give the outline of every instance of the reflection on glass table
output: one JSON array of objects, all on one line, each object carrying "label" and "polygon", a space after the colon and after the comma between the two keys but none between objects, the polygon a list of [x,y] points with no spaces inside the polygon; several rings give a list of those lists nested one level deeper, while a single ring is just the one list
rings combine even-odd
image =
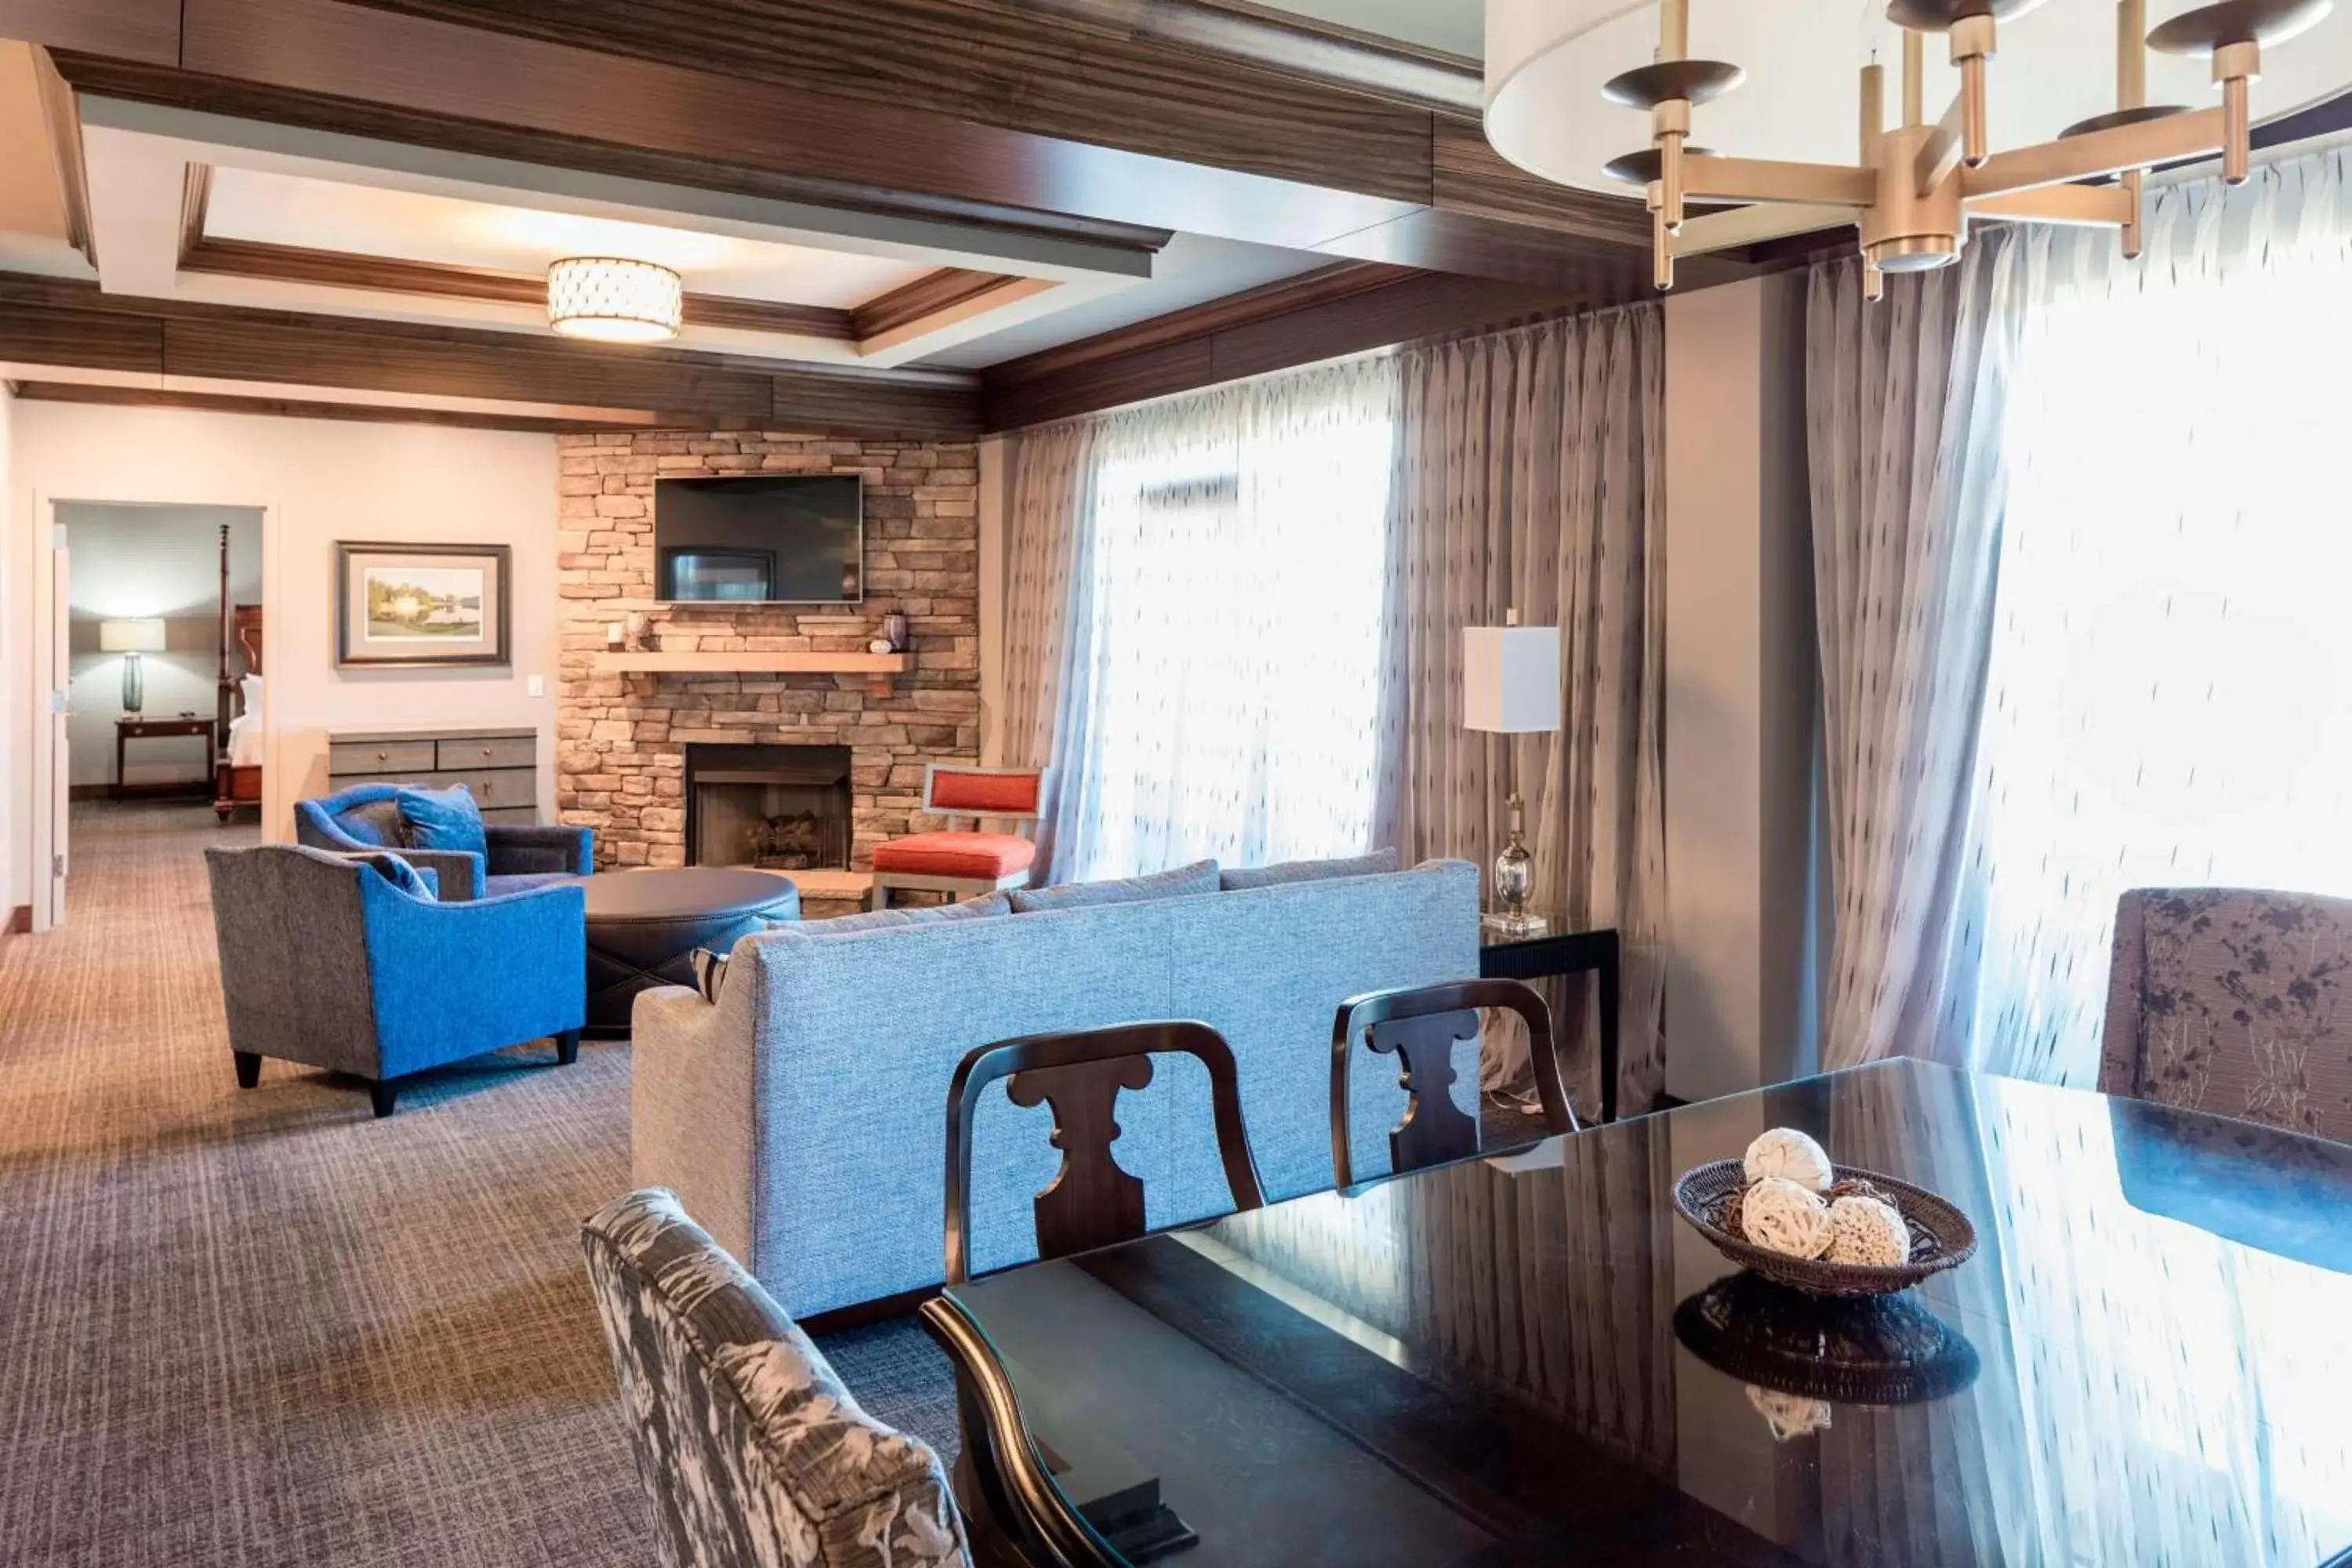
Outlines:
[{"label": "reflection on glass table", "polygon": [[[2192,1113],[2129,1114],[2103,1097],[1898,1061],[1692,1107],[1339,1194],[1314,1194],[1181,1233],[976,1280],[926,1309],[965,1381],[969,1509],[982,1509],[1045,1561],[1234,1565],[1549,1563],[2096,1564],[2314,1568],[2352,1547],[2352,1276],[2247,1232],[2263,1216],[2272,1241],[2347,1224],[2337,1148],[2301,1140],[2249,1167],[2234,1130]],[[1884,1302],[1827,1305],[1759,1289],[1673,1215],[1674,1178],[1774,1125],[1807,1130],[1840,1157],[1932,1188],[1972,1216],[1981,1246],[1969,1263]],[[2204,1228],[2155,1209],[2143,1188],[2158,1152],[2168,1189],[2229,1197],[2232,1223]],[[2268,1181],[2280,1157],[2305,1175]]]}]

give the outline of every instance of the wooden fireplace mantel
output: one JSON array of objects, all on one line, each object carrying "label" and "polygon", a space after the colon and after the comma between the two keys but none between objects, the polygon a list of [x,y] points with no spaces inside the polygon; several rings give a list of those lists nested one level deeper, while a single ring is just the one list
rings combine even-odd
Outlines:
[{"label": "wooden fireplace mantel", "polygon": [[653,675],[822,673],[865,675],[869,694],[885,698],[891,694],[894,677],[909,669],[912,657],[905,653],[878,654],[864,651],[640,651],[609,650],[596,654],[593,667],[600,671]]}]

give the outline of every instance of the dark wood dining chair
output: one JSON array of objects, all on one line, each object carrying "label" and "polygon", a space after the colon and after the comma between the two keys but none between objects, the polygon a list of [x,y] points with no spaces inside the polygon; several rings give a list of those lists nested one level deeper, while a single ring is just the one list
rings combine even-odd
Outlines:
[{"label": "dark wood dining chair", "polygon": [[1057,1176],[1033,1200],[1037,1249],[1041,1261],[1136,1239],[1147,1235],[1144,1183],[1118,1165],[1110,1149],[1121,1131],[1113,1118],[1119,1089],[1142,1089],[1153,1078],[1153,1054],[1174,1053],[1195,1057],[1208,1070],[1216,1140],[1235,1212],[1263,1207],[1263,1192],[1246,1136],[1233,1053],[1222,1035],[1202,1022],[1175,1021],[1130,1024],[1081,1031],[1029,1036],[975,1048],[961,1060],[951,1081],[948,1100],[946,1194],[946,1280],[952,1285],[969,1279],[971,1138],[981,1094],[1002,1079],[1013,1103],[1025,1108],[1049,1103],[1054,1122],[1052,1143],[1064,1156]]},{"label": "dark wood dining chair", "polygon": [[1390,1134],[1391,1170],[1397,1173],[1475,1155],[1483,1149],[1478,1120],[1461,1111],[1452,1097],[1454,1045],[1477,1036],[1482,1008],[1515,1012],[1526,1024],[1543,1121],[1551,1135],[1577,1131],[1580,1127],[1567,1094],[1548,1006],[1539,994],[1519,981],[1475,979],[1371,992],[1349,998],[1338,1008],[1331,1047],[1330,1122],[1335,1182],[1343,1190],[1355,1184],[1349,1135],[1349,1060],[1359,1040],[1374,1051],[1399,1057],[1399,1082],[1409,1096],[1403,1117]]}]

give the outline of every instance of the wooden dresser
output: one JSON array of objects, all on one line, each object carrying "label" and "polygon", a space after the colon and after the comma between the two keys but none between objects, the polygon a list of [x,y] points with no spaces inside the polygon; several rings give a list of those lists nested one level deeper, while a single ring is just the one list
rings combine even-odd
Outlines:
[{"label": "wooden dresser", "polygon": [[537,823],[538,732],[532,728],[500,728],[330,732],[329,737],[329,792],[369,783],[413,784],[436,788],[465,784],[488,823]]}]

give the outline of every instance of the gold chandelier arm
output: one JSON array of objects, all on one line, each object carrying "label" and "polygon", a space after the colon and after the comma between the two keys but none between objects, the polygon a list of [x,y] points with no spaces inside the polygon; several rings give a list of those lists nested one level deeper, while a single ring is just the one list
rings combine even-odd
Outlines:
[{"label": "gold chandelier arm", "polygon": [[1921,198],[1929,197],[1961,162],[1964,149],[1961,121],[1964,111],[1964,99],[1956,95],[1918,152],[1916,165],[1916,191]]},{"label": "gold chandelier arm", "polygon": [[2011,219],[2067,226],[2122,228],[2132,221],[2137,206],[2132,193],[2120,186],[2082,186],[2065,184],[2038,187],[1968,200],[1964,205],[1970,218]]},{"label": "gold chandelier arm", "polygon": [[1875,196],[1876,175],[1871,169],[1855,166],[1711,156],[1685,163],[1685,195],[1691,197],[1751,202],[1868,206]]},{"label": "gold chandelier arm", "polygon": [[1969,199],[2095,178],[2219,153],[2224,146],[2223,111],[2210,107],[1993,154],[1978,169],[1962,171],[1962,194]]},{"label": "gold chandelier arm", "polygon": [[1857,209],[1843,204],[1761,203],[1689,216],[1674,247],[1677,255],[1687,256],[1742,247],[1790,235],[1853,224]]}]

